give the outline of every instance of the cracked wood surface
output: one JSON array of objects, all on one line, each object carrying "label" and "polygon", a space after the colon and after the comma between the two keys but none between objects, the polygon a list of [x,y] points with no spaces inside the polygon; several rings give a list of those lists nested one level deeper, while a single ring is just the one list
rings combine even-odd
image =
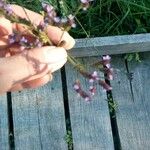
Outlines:
[{"label": "cracked wood surface", "polygon": [[[12,93],[12,107],[14,131],[14,135],[15,149],[18,150],[46,150],[67,150],[67,144],[64,138],[66,134],[66,126],[65,121],[64,105],[63,96],[61,76],[60,72],[56,72],[53,82],[43,87],[33,90],[28,90],[21,92]],[[150,70],[150,52],[141,53],[142,63],[137,63],[132,61],[126,64],[124,59],[119,55],[113,56],[112,61],[113,67],[117,68],[116,77],[111,83],[113,87],[112,94],[113,94],[113,98],[118,104],[118,110],[116,114],[116,117],[122,150],[142,150],[140,149],[149,150],[150,148],[150,100],[150,82],[149,78]],[[89,87],[86,81],[72,68],[68,65],[66,65],[66,74],[67,86],[65,90],[67,96],[68,95],[70,116],[74,150],[85,150],[83,149],[92,150],[90,149],[99,150],[114,150],[114,147],[112,131],[109,115],[108,105],[106,99],[106,93],[98,86],[99,91],[90,104],[88,104],[81,99],[77,99],[76,94],[72,89],[72,84],[75,79],[78,78],[82,81],[84,87]],[[7,96],[5,95],[0,96],[0,149],[5,150],[9,150],[9,128],[7,102]],[[82,61],[86,64],[94,61],[95,57],[91,58],[83,58]],[[133,72],[133,79],[129,81],[127,74]]]},{"label": "cracked wood surface", "polygon": [[[114,100],[118,103],[118,111],[116,115],[116,116],[121,143],[121,145],[123,150],[142,150],[140,149],[149,150],[150,148],[150,95],[150,81],[149,77],[150,73],[150,53],[143,53],[145,54],[141,54],[141,59],[142,57],[141,63],[135,62],[129,62],[126,66],[123,58],[113,57],[113,65],[119,69],[119,70],[116,75],[116,78],[111,83],[113,87],[113,91],[112,92]],[[126,73],[129,73],[133,73],[133,79],[129,80]]]}]

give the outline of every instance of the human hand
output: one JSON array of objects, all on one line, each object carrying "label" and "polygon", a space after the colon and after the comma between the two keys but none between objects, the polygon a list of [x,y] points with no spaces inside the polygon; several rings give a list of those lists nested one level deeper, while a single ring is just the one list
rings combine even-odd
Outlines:
[{"label": "human hand", "polygon": [[[25,88],[34,88],[45,84],[52,79],[52,73],[60,68],[64,65],[67,60],[67,54],[65,49],[69,49],[73,47],[75,43],[74,39],[66,32],[65,32],[58,28],[53,26],[49,26],[46,31],[51,41],[56,45],[60,42],[60,39],[65,42],[63,46],[64,47],[47,46],[40,48],[36,48],[29,50],[25,50],[21,51],[19,47],[15,45],[16,46],[10,47],[10,46],[8,42],[8,35],[12,33],[13,28],[18,31],[23,32],[24,30],[23,26],[20,24],[13,24],[8,20],[4,18],[0,18],[0,93],[3,93],[7,91],[12,91],[21,90]],[[43,20],[42,16],[38,14],[28,10],[26,10],[27,13],[30,18],[30,19],[34,24],[38,24]],[[27,17],[24,11],[20,6],[14,5],[12,7],[15,13],[19,16],[24,18],[28,18]]]}]

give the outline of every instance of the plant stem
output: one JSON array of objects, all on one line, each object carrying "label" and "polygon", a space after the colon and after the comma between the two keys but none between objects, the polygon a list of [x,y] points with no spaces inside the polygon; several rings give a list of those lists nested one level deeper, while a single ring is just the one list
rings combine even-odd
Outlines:
[{"label": "plant stem", "polygon": [[74,68],[76,68],[79,72],[84,71],[86,70],[83,65],[76,61],[72,56],[68,55],[67,59],[69,63],[71,63],[72,64]]}]

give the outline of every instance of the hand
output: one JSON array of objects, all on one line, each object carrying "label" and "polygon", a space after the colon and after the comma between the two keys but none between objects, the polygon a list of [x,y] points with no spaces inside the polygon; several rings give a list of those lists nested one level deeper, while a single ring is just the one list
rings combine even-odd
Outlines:
[{"label": "hand", "polygon": [[[4,18],[0,18],[0,93],[3,93],[7,91],[12,91],[21,90],[25,88],[34,88],[45,84],[49,81],[52,80],[52,73],[60,68],[65,64],[67,60],[67,56],[66,49],[69,49],[73,47],[75,43],[74,39],[66,32],[63,31],[57,27],[52,26],[48,26],[47,31],[48,36],[53,43],[57,45],[60,40],[65,41],[63,47],[47,46],[40,48],[33,48],[35,49],[21,51],[18,46],[16,46],[10,47],[8,43],[8,35],[12,33],[13,28],[18,31],[23,32],[24,30],[23,26],[20,24],[13,24],[8,20]],[[27,13],[30,18],[30,19],[34,24],[38,24],[43,20],[42,16],[36,13],[29,10],[26,10]],[[26,18],[28,18],[27,17],[24,11],[20,6],[14,5],[13,4],[13,9],[16,14],[21,17]]]}]

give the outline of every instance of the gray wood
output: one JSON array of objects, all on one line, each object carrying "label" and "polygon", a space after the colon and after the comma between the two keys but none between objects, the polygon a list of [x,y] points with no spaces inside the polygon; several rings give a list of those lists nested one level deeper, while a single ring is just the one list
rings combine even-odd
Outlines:
[{"label": "gray wood", "polygon": [[[114,66],[119,68],[120,71],[117,72],[116,79],[112,82],[113,90],[113,94],[114,100],[116,100],[118,104],[118,108],[119,108],[117,115],[117,121],[122,148],[124,150],[149,150],[150,148],[150,94],[150,82],[149,78],[150,70],[150,53],[148,53],[148,56],[145,56],[144,60],[140,63],[131,62],[129,65],[129,70],[134,73],[133,78],[132,82],[131,80],[131,84],[126,75],[124,72],[126,69],[124,62],[124,60],[118,57],[114,58]],[[147,55],[147,53],[144,54]]]},{"label": "gray wood", "polygon": [[128,35],[118,36],[99,37],[93,38],[81,39],[77,39],[76,42],[75,48],[69,52],[74,56],[79,57],[92,56],[96,56],[108,54],[117,54],[126,53],[139,52],[150,51],[150,35],[149,33],[147,34]]},{"label": "gray wood", "polygon": [[43,87],[39,88],[35,90],[26,91],[19,93],[14,93],[12,96],[14,127],[15,142],[16,150],[61,150],[59,149],[65,150],[67,149],[67,145],[65,140],[64,138],[66,134],[65,120],[64,113],[63,97],[62,90],[62,85],[60,76],[60,72],[58,72],[54,74],[54,78],[52,82]]},{"label": "gray wood", "polygon": [[[107,103],[106,98],[106,93],[98,86],[97,88],[98,92],[90,103],[85,102],[82,98],[77,97],[76,93],[73,89],[73,83],[76,79],[80,79],[81,82],[84,88],[88,88],[88,80],[85,80],[73,67],[68,64],[66,67],[67,80],[69,104],[71,120],[73,138],[74,148],[74,150],[112,150],[114,149],[111,129],[109,112]],[[87,61],[89,63],[94,62],[95,58],[87,59],[87,58],[83,60],[86,65]]]},{"label": "gray wood", "polygon": [[7,105],[7,98],[6,94],[2,96],[0,96],[0,149],[3,150],[8,150],[9,148],[9,143],[8,138],[9,140],[8,124],[8,120]]}]

